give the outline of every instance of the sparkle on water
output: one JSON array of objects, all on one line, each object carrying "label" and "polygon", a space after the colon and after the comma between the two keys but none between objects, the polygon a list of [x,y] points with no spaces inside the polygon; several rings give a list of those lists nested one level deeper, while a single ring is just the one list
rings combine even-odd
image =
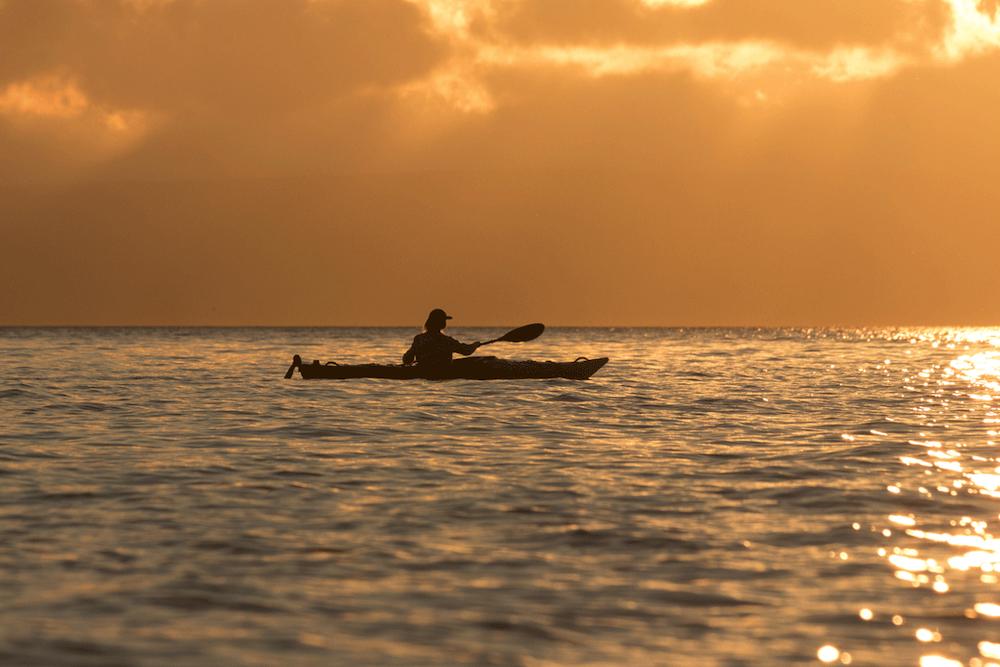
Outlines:
[{"label": "sparkle on water", "polygon": [[[559,642],[563,664],[606,664],[678,650],[676,664],[741,664],[739,641],[761,640],[778,630],[771,616],[797,620],[795,605],[782,591],[829,587],[839,592],[809,612],[804,628],[837,627],[835,638],[813,630],[804,650],[790,636],[767,645],[796,664],[807,658],[829,664],[915,664],[924,667],[1000,667],[1000,465],[996,450],[1000,421],[1000,331],[977,329],[909,331],[707,331],[694,334],[603,330],[576,335],[573,345],[588,344],[591,356],[611,356],[613,362],[589,383],[515,385],[524,396],[503,395],[487,384],[422,385],[418,392],[390,384],[315,384],[279,380],[294,351],[306,358],[331,358],[324,344],[306,342],[329,332],[206,334],[169,347],[169,355],[140,336],[113,343],[91,332],[86,352],[51,340],[68,334],[1,332],[6,369],[0,410],[34,391],[50,404],[4,414],[7,433],[0,433],[0,452],[28,451],[0,459],[0,480],[32,480],[36,499],[72,502],[102,497],[101,485],[76,473],[60,476],[43,462],[90,457],[59,449],[97,436],[85,433],[69,439],[31,423],[33,410],[53,409],[95,423],[112,402],[142,443],[98,442],[132,457],[189,437],[183,464],[206,475],[228,475],[226,517],[234,508],[274,522],[246,532],[246,543],[299,543],[294,555],[201,540],[200,550],[242,548],[253,566],[329,567],[324,578],[309,578],[303,589],[274,591],[321,606],[332,596],[378,602],[374,607],[330,611],[348,630],[313,621],[299,629],[292,644],[302,650],[338,652],[350,637],[353,655],[376,656],[393,664],[433,664],[443,657],[421,633],[463,621],[499,634],[517,631],[525,643]],[[0,546],[8,584],[0,619],[26,636],[57,635],[74,624],[21,613],[63,595],[110,614],[97,600],[122,592],[114,577],[83,583],[71,591],[26,591],[16,567],[50,568],[46,583],[84,571],[80,545],[61,542],[55,533],[31,538],[29,555]],[[553,436],[575,445],[557,473],[572,484],[573,499],[628,487],[630,503],[660,496],[675,504],[668,510],[639,503],[629,539],[665,552],[655,564],[614,545],[616,514],[573,500],[573,513],[557,504],[555,478],[512,478],[499,457],[470,476],[487,430],[493,458],[507,447],[534,465],[562,455]],[[267,508],[258,493],[280,489],[220,463],[253,454],[260,461],[273,443],[298,447],[278,473],[288,489],[339,496],[327,509],[348,545],[326,545],[327,523],[301,524],[300,509]],[[519,599],[524,609],[501,616],[481,608],[454,609],[470,592],[508,604],[515,589],[554,601],[574,590],[621,595],[606,608],[586,607],[597,624],[587,632],[559,628],[549,603]],[[184,615],[136,626],[132,638],[241,642],[262,626],[200,625],[196,617]],[[829,476],[836,447],[880,472],[876,479],[857,466],[797,514],[767,516],[809,483],[810,460]],[[383,506],[409,531],[407,503],[453,509],[452,523],[425,524],[434,544],[363,530]],[[729,644],[646,637],[658,618],[646,607],[689,604],[711,620],[683,632],[731,639]],[[350,332],[351,362],[395,360],[411,332],[376,333]],[[842,525],[843,535],[808,541],[824,503],[843,493],[868,494]],[[99,403],[100,384],[129,369],[124,357],[147,354],[155,368],[131,369],[129,391],[169,391],[141,405],[127,396]],[[52,378],[74,373],[104,378],[66,393],[32,386],[31,350],[44,351]],[[321,489],[296,462],[313,460],[360,472],[353,486]],[[250,421],[216,439],[217,421],[192,422],[169,405],[213,407]],[[390,560],[400,571],[329,580],[339,566],[367,575],[359,534],[379,541],[371,556]],[[804,541],[795,552],[753,541],[755,522],[788,521],[787,539]],[[326,411],[327,427],[299,422],[287,443],[290,426],[268,421],[258,401],[293,420],[296,408]],[[471,518],[518,520],[545,538],[538,548]],[[783,487],[765,497],[767,483],[727,464],[731,458],[746,467],[771,465]],[[144,548],[120,543],[103,551],[125,564],[150,560]],[[377,475],[432,475],[399,495]],[[502,487],[511,480],[532,484],[537,498],[515,502]],[[453,430],[441,446],[420,449],[419,441],[440,423]],[[473,574],[460,583],[429,561],[428,552]],[[551,405],[577,405],[585,419],[561,422]],[[171,460],[145,459],[143,475],[171,473]],[[224,384],[247,387],[247,398],[216,399]],[[7,505],[0,516],[15,524],[28,514],[23,505]],[[713,550],[714,563],[700,563],[707,541],[736,539]],[[156,615],[181,599],[159,589]],[[542,341],[551,359],[580,351]],[[702,504],[721,499],[713,515],[688,520]],[[584,643],[589,632],[605,654],[590,658]],[[827,383],[813,391],[801,378],[823,374]],[[169,518],[172,509],[158,499],[142,501]],[[223,384],[196,387],[191,380],[212,374]],[[504,534],[507,553],[482,551]],[[0,659],[20,646],[7,636],[0,645]],[[186,482],[185,492],[199,498],[208,485]],[[664,575],[664,567],[694,573],[694,580]],[[505,653],[481,658],[486,665],[514,658]],[[129,633],[103,627],[111,644]],[[227,575],[219,570],[208,586],[221,585]],[[234,664],[251,662],[232,647]],[[878,403],[862,403],[865,393],[880,395]],[[9,537],[28,545],[18,528]],[[438,487],[454,495],[444,505]],[[656,486],[653,475],[675,476]],[[605,621],[621,625],[602,635]],[[453,645],[475,643],[459,634]],[[304,652],[297,662],[316,665]],[[869,414],[849,414],[863,404]],[[478,420],[489,412],[489,430]]]}]

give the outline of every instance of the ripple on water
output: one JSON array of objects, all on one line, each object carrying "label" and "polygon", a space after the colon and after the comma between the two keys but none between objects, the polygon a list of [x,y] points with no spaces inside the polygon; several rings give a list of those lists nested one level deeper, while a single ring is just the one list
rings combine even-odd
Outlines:
[{"label": "ripple on water", "polygon": [[996,543],[998,377],[994,338],[942,332],[812,332],[789,330],[557,330],[522,349],[539,359],[610,355],[614,360],[590,381],[392,383],[283,381],[291,352],[325,359],[319,339],[375,361],[394,352],[400,330],[199,330],[43,331],[35,336],[0,330],[0,356],[9,372],[0,386],[0,479],[4,480],[0,552],[0,658],[16,664],[555,664],[652,664],[695,665],[808,664],[825,645],[856,664],[913,665],[932,653],[967,665],[989,659],[1000,602],[1000,560]]}]

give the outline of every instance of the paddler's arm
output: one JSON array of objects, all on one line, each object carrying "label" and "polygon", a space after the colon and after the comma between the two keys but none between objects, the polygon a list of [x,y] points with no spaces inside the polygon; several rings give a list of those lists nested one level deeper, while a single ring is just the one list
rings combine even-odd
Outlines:
[{"label": "paddler's arm", "polygon": [[416,346],[416,336],[413,343],[409,349],[404,353],[403,358],[403,365],[410,365],[414,362],[416,358],[416,354],[415,350]]},{"label": "paddler's arm", "polygon": [[479,341],[469,344],[465,344],[455,341],[456,345],[452,351],[456,352],[465,356],[470,355],[483,344]]}]

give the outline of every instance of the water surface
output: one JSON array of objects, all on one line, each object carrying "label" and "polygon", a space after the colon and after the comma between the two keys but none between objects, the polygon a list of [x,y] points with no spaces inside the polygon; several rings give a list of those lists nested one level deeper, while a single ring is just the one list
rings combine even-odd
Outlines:
[{"label": "water surface", "polygon": [[[540,360],[608,356],[612,361],[590,380],[496,381],[284,380],[292,355],[343,362],[396,362],[416,332],[408,329],[110,329],[0,329],[0,663],[15,665],[763,665],[830,664],[978,667],[1000,662],[1000,482],[996,459],[1000,381],[1000,332],[979,330],[550,329],[535,342],[484,347],[491,354]],[[454,329],[466,341],[496,338],[506,329]]]}]

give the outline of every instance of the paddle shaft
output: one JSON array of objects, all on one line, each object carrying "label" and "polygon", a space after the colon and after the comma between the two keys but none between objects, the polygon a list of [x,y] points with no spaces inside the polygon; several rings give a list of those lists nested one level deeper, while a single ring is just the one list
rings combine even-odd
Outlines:
[{"label": "paddle shaft", "polygon": [[526,342],[537,338],[544,332],[544,324],[536,323],[523,326],[516,329],[512,330],[500,337],[492,340],[481,343],[481,345],[491,344],[497,342]]}]

